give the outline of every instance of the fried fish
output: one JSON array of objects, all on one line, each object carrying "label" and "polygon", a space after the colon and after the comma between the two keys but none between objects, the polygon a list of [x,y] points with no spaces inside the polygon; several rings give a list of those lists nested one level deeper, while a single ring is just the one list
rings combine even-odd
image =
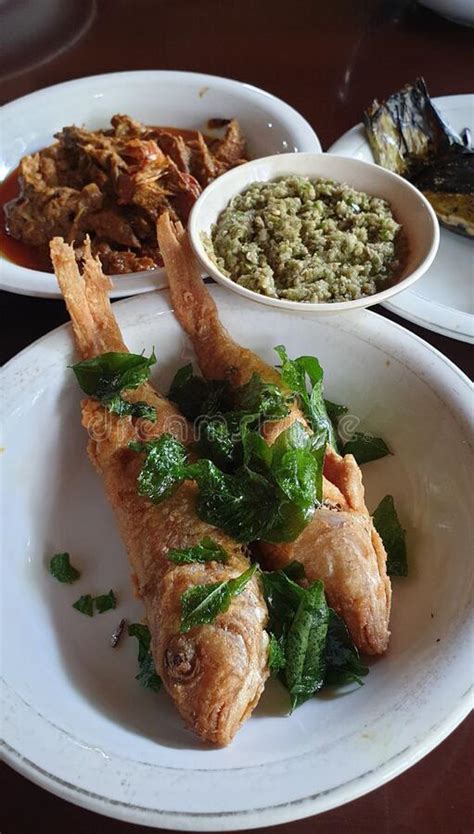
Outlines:
[{"label": "fried fish", "polygon": [[[137,477],[143,462],[142,455],[128,448],[131,442],[143,439],[140,419],[117,416],[91,398],[82,401],[82,423],[89,435],[88,454],[103,482],[106,495],[113,508],[127,553],[137,594],[143,601],[151,636],[153,657],[157,671],[185,722],[205,741],[220,745],[227,745],[258,702],[267,677],[268,636],[265,630],[267,610],[258,579],[254,576],[239,596],[234,597],[227,611],[218,615],[212,623],[194,627],[186,633],[181,632],[181,599],[184,592],[196,585],[220,582],[239,576],[250,566],[241,546],[219,530],[201,521],[196,512],[197,485],[187,480],[166,500],[157,505],[137,492]],[[50,246],[55,272],[71,318],[77,350],[84,360],[107,352],[127,352],[108,298],[110,280],[103,275],[99,261],[91,255],[90,242],[86,242],[82,276],[79,271],[72,247],[55,237]],[[129,400],[145,402],[156,409],[156,422],[147,425],[147,439],[152,440],[168,433],[183,441],[189,436],[185,420],[169,402],[147,383],[125,394]],[[228,560],[224,563],[213,561],[202,564],[173,564],[167,557],[169,550],[192,547],[208,536],[227,551]]]},{"label": "fried fish", "polygon": [[[390,633],[388,627],[391,599],[391,586],[386,570],[386,552],[365,505],[361,471],[352,455],[341,456],[328,446],[324,464],[323,505],[316,510],[310,523],[294,542],[281,544],[260,543],[260,547],[267,568],[280,568],[296,559],[304,565],[307,581],[323,580],[329,603],[344,619],[359,650],[368,654],[381,654],[387,649]],[[166,267],[174,310],[181,325],[190,338],[203,376],[208,379],[225,380],[234,388],[244,385],[255,372],[265,381],[275,383],[284,389],[279,372],[265,363],[251,351],[236,344],[221,323],[216,306],[200,277],[187,235],[179,224],[173,225],[168,215],[162,215],[157,225],[159,243]],[[264,438],[271,444],[283,430],[296,420],[307,423],[295,400],[288,416],[280,420],[265,423]]]}]

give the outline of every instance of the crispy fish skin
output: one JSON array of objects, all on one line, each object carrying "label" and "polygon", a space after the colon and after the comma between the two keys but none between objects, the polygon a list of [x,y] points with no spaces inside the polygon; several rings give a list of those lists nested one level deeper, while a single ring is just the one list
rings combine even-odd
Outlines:
[{"label": "crispy fish skin", "polygon": [[[365,504],[361,472],[352,455],[341,456],[329,447],[325,459],[323,485],[323,506],[316,510],[310,523],[294,542],[278,544],[259,543],[267,568],[281,568],[295,559],[303,564],[309,580],[323,579],[329,602],[344,619],[358,648],[366,654],[381,654],[387,649],[390,633],[388,628],[391,600],[391,584],[386,572],[386,553]],[[250,351],[234,342],[219,320],[217,308],[200,277],[187,236],[180,225],[173,227],[168,216],[163,214],[157,225],[159,243],[167,271],[175,314],[193,344],[201,371],[207,379],[227,379],[231,385],[237,387],[248,381],[254,372],[263,379],[281,386],[280,374]],[[307,425],[296,402],[289,415],[282,420],[266,423],[263,433],[268,443],[272,443],[281,432],[297,419]]]},{"label": "crispy fish skin", "polygon": [[[137,593],[143,601],[152,639],[152,650],[156,668],[184,720],[205,741],[220,745],[227,745],[259,700],[267,677],[268,636],[265,630],[267,611],[258,579],[254,576],[240,595],[234,598],[227,612],[219,615],[213,623],[193,628],[185,635],[180,632],[182,593],[197,584],[209,584],[239,576],[250,565],[240,546],[219,530],[201,521],[196,514],[197,485],[188,481],[183,483],[170,498],[157,505],[137,493],[137,479],[143,456],[129,449],[129,442],[157,437],[167,431],[185,442],[187,435],[186,421],[170,403],[147,384],[127,393],[129,399],[145,401],[156,408],[157,418],[155,424],[111,414],[96,401],[87,399],[82,402],[82,422],[89,434],[88,453],[103,481],[107,497],[113,508],[128,556]],[[72,248],[56,237],[51,244],[51,253],[56,274],[72,320],[76,344],[81,355],[86,359],[107,351],[126,351],[125,346],[110,306],[107,293],[110,283],[91,254],[87,243],[83,278],[79,273]],[[207,535],[224,547],[228,555],[227,563],[175,565],[166,558],[170,548],[185,548],[196,544]]]}]

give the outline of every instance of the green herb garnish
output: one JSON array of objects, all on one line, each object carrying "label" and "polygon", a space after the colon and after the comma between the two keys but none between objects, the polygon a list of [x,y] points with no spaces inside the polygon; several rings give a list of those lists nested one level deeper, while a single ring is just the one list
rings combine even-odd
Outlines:
[{"label": "green herb garnish", "polygon": [[150,379],[150,367],[157,361],[153,350],[151,357],[129,353],[109,352],[71,366],[82,390],[88,395],[94,397],[100,401],[102,405],[120,416],[129,416],[146,419],[152,421],[156,420],[156,409],[144,402],[131,403],[123,399],[121,395],[123,391],[135,389]]},{"label": "green herb garnish", "polygon": [[81,613],[90,617],[94,616],[93,615],[93,603],[94,601],[91,595],[87,594],[80,597],[72,606]]},{"label": "green herb garnish", "polygon": [[382,458],[392,453],[383,439],[364,432],[355,432],[352,436],[350,440],[345,443],[343,449],[343,454],[352,454],[355,458],[358,464],[362,464]]},{"label": "green herb garnish", "polygon": [[334,447],[343,454],[352,454],[359,465],[382,458],[391,452],[384,440],[369,433],[365,432],[355,432],[350,439],[344,444],[338,430],[340,418],[349,412],[347,406],[337,404],[325,399],[325,404],[327,412],[332,422],[335,434],[338,440],[338,446]]},{"label": "green herb garnish", "polygon": [[269,613],[270,644],[269,649],[269,667],[277,672],[289,693],[293,709],[312,696],[324,686],[353,682],[362,683],[361,679],[368,671],[360,662],[357,650],[343,621],[327,606],[322,582],[315,582],[306,589],[296,584],[288,574],[301,573],[299,563],[290,563],[286,570],[262,573],[262,580]]},{"label": "green herb garnish", "polygon": [[204,563],[214,561],[225,563],[228,559],[227,553],[220,545],[210,538],[207,537],[202,539],[200,543],[191,547],[183,549],[171,549],[168,553],[168,559],[176,564]]},{"label": "green herb garnish", "polygon": [[70,554],[67,552],[55,554],[50,561],[49,570],[52,576],[62,583],[72,584],[74,582],[80,577],[80,573],[70,562]]},{"label": "green herb garnish", "polygon": [[234,579],[207,585],[197,585],[184,592],[181,597],[182,611],[181,632],[185,633],[194,627],[213,622],[217,615],[227,611],[233,598],[242,592],[257,570],[257,565],[253,565],[242,574]]},{"label": "green herb garnish", "polygon": [[205,380],[201,377],[194,375],[192,365],[188,364],[177,371],[169,389],[168,398],[177,404],[181,412],[187,419],[192,420],[206,416],[211,416],[219,412],[226,411],[230,408],[230,402],[228,396],[228,386],[226,382],[222,381]]},{"label": "green herb garnish", "polygon": [[278,639],[272,632],[269,636],[268,657],[268,667],[272,675],[276,675],[285,667],[286,663],[285,652],[282,638]]},{"label": "green herb garnish", "polygon": [[138,491],[157,503],[163,500],[185,479],[195,480],[199,488],[197,511],[201,519],[223,530],[240,542],[262,539],[270,541],[292,541],[303,530],[311,517],[315,506],[321,498],[324,447],[317,447],[315,438],[308,436],[300,424],[295,423],[282,433],[270,448],[257,432],[245,429],[243,436],[244,457],[245,463],[232,474],[222,472],[210,459],[203,459],[188,464],[186,450],[180,442],[165,433],[156,441],[130,444],[135,451],[145,451],[146,458],[138,479]]},{"label": "green herb garnish", "polygon": [[326,667],[324,679],[324,685],[342,685],[354,682],[363,685],[361,678],[368,674],[368,668],[361,663],[358,651],[354,644],[346,626],[343,620],[333,609],[329,609],[329,619],[326,644]]},{"label": "green herb garnish", "polygon": [[408,576],[408,569],[405,532],[400,523],[395,509],[394,500],[391,495],[387,495],[380,502],[373,515],[374,526],[382,539],[387,555],[387,573],[391,576]]},{"label": "green herb garnish", "polygon": [[96,596],[94,600],[95,607],[98,613],[103,613],[109,610],[112,610],[116,608],[116,597],[112,589],[107,594]]},{"label": "green herb garnish", "polygon": [[134,637],[138,640],[138,673],[135,677],[143,687],[151,689],[158,693],[162,683],[160,677],[157,675],[151,651],[151,637],[149,629],[146,625],[135,623],[128,626],[128,635]]},{"label": "green herb garnish", "polygon": [[293,399],[283,392],[278,386],[273,383],[264,382],[255,372],[247,383],[234,391],[233,396],[233,405],[236,410],[250,414],[254,414],[265,420],[273,420],[280,419],[288,415],[289,411],[289,407]]},{"label": "green herb garnish", "polygon": [[275,349],[282,363],[281,368],[281,377],[283,382],[298,398],[304,414],[319,443],[328,442],[337,450],[337,438],[331,421],[328,415],[323,394],[323,371],[317,359],[310,356],[303,356],[290,361],[284,346],[279,345]]},{"label": "green herb garnish", "polygon": [[145,461],[138,478],[138,490],[140,494],[148,497],[155,503],[159,503],[169,496],[175,487],[181,483],[185,476],[187,453],[185,447],[177,440],[165,432],[159,439],[146,442],[134,442],[130,444],[130,448],[138,452],[145,452]]},{"label": "green herb garnish", "polygon": [[323,583],[318,581],[310,586],[302,596],[294,617],[286,636],[286,649],[285,680],[290,695],[292,710],[313,696],[323,686],[325,671],[325,653],[329,616],[329,610],[325,599]]},{"label": "green herb garnish", "polygon": [[112,589],[106,594],[93,597],[89,594],[81,596],[73,605],[74,608],[87,616],[92,617],[95,609],[99,614],[116,608],[116,597]]}]

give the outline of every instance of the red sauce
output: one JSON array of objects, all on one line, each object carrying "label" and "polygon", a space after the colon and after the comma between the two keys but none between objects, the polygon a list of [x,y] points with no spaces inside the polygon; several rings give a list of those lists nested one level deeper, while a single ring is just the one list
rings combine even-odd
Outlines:
[{"label": "red sauce", "polygon": [[4,258],[16,264],[30,269],[49,272],[53,272],[51,263],[47,249],[42,247],[34,247],[14,238],[7,233],[4,209],[5,204],[19,196],[20,190],[18,179],[18,166],[0,183],[0,252]]}]

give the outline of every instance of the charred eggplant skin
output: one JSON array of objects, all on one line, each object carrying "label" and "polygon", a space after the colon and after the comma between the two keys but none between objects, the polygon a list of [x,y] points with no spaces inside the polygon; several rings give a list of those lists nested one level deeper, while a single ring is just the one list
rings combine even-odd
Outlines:
[{"label": "charred eggplant skin", "polygon": [[412,84],[408,84],[381,103],[375,99],[365,112],[363,118],[366,133],[375,161],[382,166],[405,177],[423,192],[431,203],[441,223],[453,231],[474,238],[474,152],[442,117],[430,98],[425,82],[421,77]]}]

